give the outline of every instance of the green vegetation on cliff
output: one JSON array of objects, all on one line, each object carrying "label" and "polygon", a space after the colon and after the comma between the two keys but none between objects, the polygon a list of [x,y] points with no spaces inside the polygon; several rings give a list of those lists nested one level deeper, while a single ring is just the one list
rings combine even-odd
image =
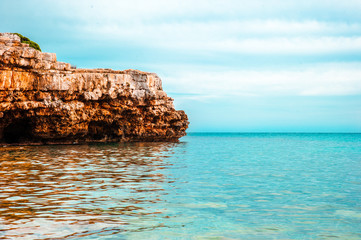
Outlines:
[{"label": "green vegetation on cliff", "polygon": [[24,43],[30,44],[29,45],[29,47],[31,47],[37,50],[41,51],[41,48],[40,47],[36,42],[32,41],[28,38],[18,33],[13,33],[17,35],[21,38],[21,42]]}]

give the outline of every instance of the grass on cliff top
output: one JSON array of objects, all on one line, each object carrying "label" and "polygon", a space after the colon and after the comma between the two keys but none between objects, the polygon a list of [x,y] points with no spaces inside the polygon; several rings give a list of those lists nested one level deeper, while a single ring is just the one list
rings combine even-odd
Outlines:
[{"label": "grass on cliff top", "polygon": [[36,42],[32,41],[28,38],[18,33],[13,33],[15,34],[21,38],[21,43],[25,43],[29,44],[29,47],[31,47],[37,50],[41,51],[41,48],[40,47]]}]

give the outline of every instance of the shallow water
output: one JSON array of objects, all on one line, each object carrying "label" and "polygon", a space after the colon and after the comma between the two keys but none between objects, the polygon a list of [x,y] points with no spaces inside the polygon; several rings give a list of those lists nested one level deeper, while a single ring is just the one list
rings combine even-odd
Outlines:
[{"label": "shallow water", "polygon": [[361,239],[361,134],[191,134],[177,143],[141,143],[96,145],[9,147],[0,147],[0,238],[7,239],[332,239]]}]

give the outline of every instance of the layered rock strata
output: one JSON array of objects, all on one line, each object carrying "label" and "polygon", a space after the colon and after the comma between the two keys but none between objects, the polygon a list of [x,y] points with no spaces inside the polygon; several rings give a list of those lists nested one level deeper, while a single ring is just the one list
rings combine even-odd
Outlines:
[{"label": "layered rock strata", "polygon": [[69,63],[57,62],[55,53],[44,53],[31,48],[26,44],[21,43],[18,36],[11,34],[0,34],[0,144],[51,144],[97,142],[141,141],[176,141],[185,134],[189,122],[184,111],[176,111],[173,104],[173,100],[163,91],[161,79],[155,74],[133,70],[116,71],[109,69],[73,69]]}]

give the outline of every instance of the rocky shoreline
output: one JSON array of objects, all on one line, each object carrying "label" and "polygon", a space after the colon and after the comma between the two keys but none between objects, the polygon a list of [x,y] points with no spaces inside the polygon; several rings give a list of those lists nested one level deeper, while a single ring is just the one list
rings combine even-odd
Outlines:
[{"label": "rocky shoreline", "polygon": [[44,53],[36,50],[21,42],[17,35],[6,33],[0,33],[0,144],[67,144],[97,142],[166,141],[176,141],[185,134],[189,123],[187,116],[184,112],[175,110],[172,99],[163,91],[161,79],[155,74],[134,70],[117,71],[109,69],[73,69],[69,63],[57,62],[55,53]]}]

